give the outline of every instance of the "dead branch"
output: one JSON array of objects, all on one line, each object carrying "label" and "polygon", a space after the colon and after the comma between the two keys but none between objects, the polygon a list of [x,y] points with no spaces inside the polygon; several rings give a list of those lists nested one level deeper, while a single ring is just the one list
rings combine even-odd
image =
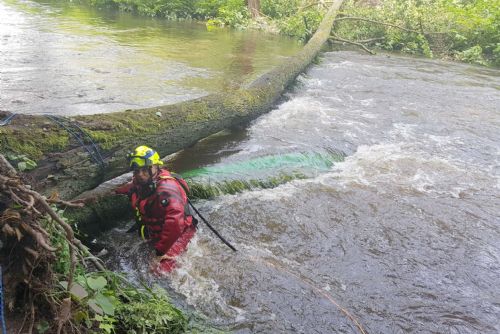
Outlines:
[{"label": "dead branch", "polygon": [[25,246],[24,249],[26,252],[33,256],[34,259],[37,259],[40,255],[40,254],[31,248],[27,246]]},{"label": "dead branch", "polygon": [[63,299],[59,312],[59,314],[56,320],[57,320],[58,324],[57,334],[60,334],[63,327],[65,323],[69,321],[71,316],[71,297],[70,297]]},{"label": "dead branch", "polygon": [[341,42],[355,45],[362,48],[364,50],[369,53],[373,55],[375,54],[375,52],[369,49],[364,45],[361,43],[348,40],[338,37],[334,35],[329,38],[330,40],[337,41]]},{"label": "dead branch", "polygon": [[30,303],[31,317],[31,321],[28,333],[31,334],[32,334],[35,322],[35,309],[33,299],[31,299]]},{"label": "dead branch", "polygon": [[14,200],[16,202],[19,204],[23,205],[23,206],[27,207],[31,204],[30,203],[24,200],[17,196],[17,195],[10,187],[8,191],[8,192]]},{"label": "dead branch", "polygon": [[104,272],[105,271],[106,271],[105,267],[101,264],[100,259],[92,255],[88,250],[82,243],[79,239],[74,239],[73,243],[80,251],[88,256],[87,258],[94,264],[97,269]]},{"label": "dead branch", "polygon": [[378,38],[374,38],[363,40],[359,40],[354,42],[365,44],[367,44],[371,43],[385,40],[385,37],[379,37]]},{"label": "dead branch", "polygon": [[4,156],[0,154],[0,170],[4,171],[4,172],[7,177],[17,177],[17,172]]},{"label": "dead branch", "polygon": [[[67,242],[70,243],[74,243],[74,233],[71,227],[59,217],[45,200],[45,198],[38,193],[27,188],[21,185],[19,188],[26,193],[29,194],[35,198],[43,208],[46,213],[57,223],[65,230]],[[69,293],[71,287],[75,268],[76,266],[76,256],[72,247],[69,247],[70,259],[70,271],[68,275],[68,285],[67,289]]]},{"label": "dead branch", "polygon": [[81,208],[85,206],[85,204],[80,201],[67,201],[56,199],[47,199],[47,201],[48,203],[61,205],[68,207]]},{"label": "dead branch", "polygon": [[[409,32],[420,34],[423,32],[403,27],[395,24],[378,21],[364,18],[347,16],[342,16],[344,17],[339,17],[334,20],[337,22],[343,20],[353,20],[369,22],[371,23],[383,25],[392,27],[397,28],[404,31]],[[428,33],[423,33],[426,34]]]}]

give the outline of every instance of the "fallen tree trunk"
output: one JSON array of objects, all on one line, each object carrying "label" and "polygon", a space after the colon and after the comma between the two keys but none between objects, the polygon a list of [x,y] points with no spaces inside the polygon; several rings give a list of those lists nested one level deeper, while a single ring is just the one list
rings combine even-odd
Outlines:
[{"label": "fallen tree trunk", "polygon": [[338,10],[344,0],[335,0],[326,14],[320,26],[303,50],[283,64],[266,73],[246,87],[177,104],[99,115],[71,117],[71,123],[82,129],[101,149],[103,164],[96,164],[92,158],[99,154],[95,152],[85,138],[75,140],[72,135],[72,130],[44,116],[26,115],[19,115],[8,126],[1,129],[0,153],[4,154],[9,152],[26,154],[30,159],[37,161],[38,166],[28,174],[34,179],[37,190],[45,194],[56,192],[64,199],[72,198],[86,190],[91,189],[103,182],[126,172],[125,155],[134,147],[144,143],[153,147],[163,156],[175,152],[207,136],[223,129],[245,123],[270,110],[275,104],[283,92],[312,61],[328,38]]}]

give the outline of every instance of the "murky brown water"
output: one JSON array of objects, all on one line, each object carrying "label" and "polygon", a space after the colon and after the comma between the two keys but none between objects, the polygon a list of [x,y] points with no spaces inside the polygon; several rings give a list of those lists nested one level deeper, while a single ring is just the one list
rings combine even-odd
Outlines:
[{"label": "murky brown water", "polygon": [[[325,53],[322,63],[311,68],[279,107],[251,124],[246,130],[225,134],[204,141],[174,158],[170,166],[179,171],[203,165],[226,166],[265,156],[339,149],[347,154],[346,159],[317,177],[294,181],[273,189],[248,191],[238,195],[227,195],[198,203],[200,210],[240,251],[235,255],[203,226],[188,252],[181,257],[182,267],[158,282],[169,289],[182,308],[192,307],[210,318],[212,324],[240,333],[361,333],[360,328],[341,308],[355,318],[367,333],[498,333],[500,329],[500,145],[500,76],[498,71],[458,64],[381,55],[372,57],[350,52]],[[110,232],[112,262],[132,275],[154,281],[146,272],[142,250],[121,228]],[[262,174],[255,169],[253,179]]]}]

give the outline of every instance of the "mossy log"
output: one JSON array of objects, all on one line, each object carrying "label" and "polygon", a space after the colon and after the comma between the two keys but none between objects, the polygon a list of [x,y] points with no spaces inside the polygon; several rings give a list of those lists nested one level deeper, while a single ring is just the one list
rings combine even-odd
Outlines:
[{"label": "mossy log", "polygon": [[24,154],[37,162],[38,167],[28,173],[34,180],[38,191],[47,194],[57,191],[62,199],[71,199],[86,190],[91,189],[103,182],[126,172],[125,156],[135,145],[146,144],[155,148],[163,156],[173,153],[223,129],[245,123],[270,110],[275,104],[283,92],[312,61],[330,35],[331,27],[343,0],[335,0],[326,14],[318,30],[299,53],[260,77],[246,87],[208,96],[177,104],[105,114],[72,117],[71,120],[86,132],[100,146],[106,165],[102,166],[95,164],[83,146],[76,142],[66,130],[43,116],[31,115],[19,115],[7,126],[0,128],[0,153],[17,153]]}]

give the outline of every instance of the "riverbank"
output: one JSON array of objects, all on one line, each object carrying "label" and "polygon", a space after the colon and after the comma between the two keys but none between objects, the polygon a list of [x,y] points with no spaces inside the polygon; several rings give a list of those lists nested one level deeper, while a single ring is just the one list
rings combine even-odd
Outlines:
[{"label": "riverbank", "polygon": [[[500,0],[479,0],[472,2],[446,0],[440,1],[429,0],[417,2],[406,0],[402,1],[392,0],[362,1],[349,0],[345,2],[334,30],[335,37],[363,44],[370,48],[451,60],[488,66],[500,66]],[[267,0],[260,1],[258,15],[251,15],[243,0],[220,1],[199,1],[193,0],[161,1],[149,4],[136,0],[131,1],[115,0],[88,0],[91,5],[99,7],[105,6],[149,16],[170,19],[191,19],[205,21],[209,30],[215,27],[227,26],[238,29],[257,29],[290,36],[306,42],[317,29],[328,6],[328,2],[314,1],[282,0],[275,1]]]}]

